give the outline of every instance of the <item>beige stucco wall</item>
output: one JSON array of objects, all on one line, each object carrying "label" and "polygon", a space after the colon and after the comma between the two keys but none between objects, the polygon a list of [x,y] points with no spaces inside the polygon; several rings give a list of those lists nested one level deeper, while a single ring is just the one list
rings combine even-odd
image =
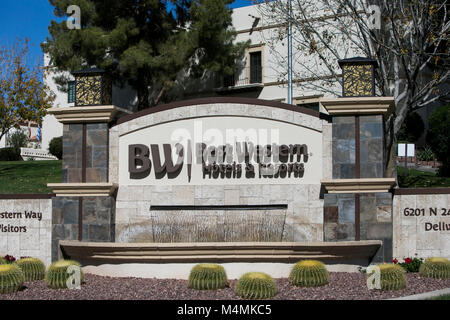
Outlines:
[{"label": "beige stucco wall", "polygon": [[[0,255],[4,256],[7,254],[12,255],[17,259],[23,256],[38,258],[44,262],[48,266],[51,262],[51,244],[52,222],[52,199],[11,199],[3,200],[0,200],[0,225],[20,228],[22,232],[5,232],[0,227]],[[41,219],[35,218],[25,218],[25,212],[33,212],[42,214]],[[21,213],[21,218],[13,217],[15,218],[6,218],[1,214],[6,213]]]},{"label": "beige stucco wall", "polygon": [[[434,225],[439,229],[439,224],[446,224],[450,229],[450,194],[423,194],[419,195],[395,195],[393,207],[393,226],[394,230],[393,237],[393,256],[397,258],[411,257],[416,254],[423,258],[435,256],[450,258],[450,230],[430,230],[426,232],[426,227],[429,228]],[[430,208],[436,208],[437,215],[430,214]],[[411,209],[414,209],[414,213],[417,212],[418,216],[414,215],[410,216]],[[408,215],[405,215],[405,208]],[[443,214],[445,209],[445,217]]]}]

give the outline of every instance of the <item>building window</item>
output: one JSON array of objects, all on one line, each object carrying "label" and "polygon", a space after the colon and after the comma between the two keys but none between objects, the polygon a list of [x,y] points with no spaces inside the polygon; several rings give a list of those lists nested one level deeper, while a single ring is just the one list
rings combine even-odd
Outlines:
[{"label": "building window", "polygon": [[257,51],[253,52],[250,52],[250,82],[251,84],[256,83],[262,83],[262,56],[261,51]]},{"label": "building window", "polygon": [[75,81],[69,81],[68,84],[68,103],[75,103]]}]

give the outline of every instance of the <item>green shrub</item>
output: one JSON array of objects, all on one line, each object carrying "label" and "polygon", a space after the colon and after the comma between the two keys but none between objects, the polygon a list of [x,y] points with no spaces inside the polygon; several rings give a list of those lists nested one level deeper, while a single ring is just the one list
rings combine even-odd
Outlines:
[{"label": "green shrub", "polygon": [[442,164],[439,168],[438,174],[441,176],[450,177],[450,104],[439,107],[433,111],[429,118],[429,126],[427,135],[426,139],[437,158]]},{"label": "green shrub", "polygon": [[435,156],[431,148],[427,146],[425,146],[425,147],[418,151],[417,154],[417,159],[420,161],[433,161],[435,158]]},{"label": "green shrub", "polygon": [[380,270],[380,280],[381,290],[391,291],[396,290],[404,289],[406,286],[406,277],[405,270],[401,266],[394,264],[380,264],[378,266]]},{"label": "green shrub", "polygon": [[448,259],[435,257],[426,259],[424,263],[421,266],[419,270],[420,275],[426,277],[442,279],[446,279],[450,278],[450,262]]},{"label": "green shrub", "polygon": [[17,153],[15,149],[10,147],[6,148],[1,148],[0,151],[0,161],[17,161],[21,160],[20,153]]},{"label": "green shrub", "polygon": [[16,129],[12,134],[7,137],[7,145],[11,147],[20,159],[20,152],[21,154],[20,148],[25,147],[27,147],[29,140],[28,136],[23,130],[19,129]]},{"label": "green shrub", "polygon": [[2,264],[0,267],[0,294],[7,294],[15,292],[19,290],[23,286],[24,280],[24,276],[20,268],[15,264]]},{"label": "green shrub", "polygon": [[36,258],[23,258],[19,260],[16,263],[22,271],[24,275],[25,279],[26,282],[30,281],[41,280],[45,278],[45,271],[46,269],[44,263],[40,260]]},{"label": "green shrub", "polygon": [[[60,260],[50,265],[46,273],[45,280],[48,287],[55,289],[63,289],[67,288],[67,283],[66,283],[68,279],[71,275],[67,272],[68,267],[74,265],[80,267],[82,266],[78,262],[70,260]],[[81,275],[81,283],[83,280],[84,276],[82,271],[80,269]]]},{"label": "green shrub", "polygon": [[56,137],[52,139],[49,144],[49,153],[56,157],[60,160],[62,159],[63,147],[62,141],[62,137]]},{"label": "green shrub", "polygon": [[189,278],[189,287],[198,290],[215,290],[223,288],[227,285],[227,276],[225,271],[223,267],[219,265],[215,264],[199,264],[194,266],[190,273]]},{"label": "green shrub", "polygon": [[264,299],[269,298],[275,296],[277,289],[276,284],[273,278],[265,273],[257,272],[251,272],[243,275],[238,281],[236,288],[236,293],[241,297],[247,299]]},{"label": "green shrub", "polygon": [[289,279],[292,284],[296,286],[307,287],[315,287],[324,285],[328,284],[328,272],[325,266],[322,262],[313,260],[304,260],[295,264],[290,274]]}]

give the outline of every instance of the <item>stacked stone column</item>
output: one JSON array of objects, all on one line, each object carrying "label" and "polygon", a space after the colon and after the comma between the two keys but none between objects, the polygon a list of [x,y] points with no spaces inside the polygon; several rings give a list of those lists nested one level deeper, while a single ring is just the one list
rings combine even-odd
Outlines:
[{"label": "stacked stone column", "polygon": [[[113,121],[119,109],[111,105],[104,105],[105,101],[110,102],[105,93],[112,88],[105,88],[105,83],[98,69],[82,73],[85,77],[81,80],[76,77],[77,84],[75,107],[53,108],[49,111],[64,125],[63,136],[62,183],[47,184],[53,191],[55,195],[52,199],[53,210],[52,225],[52,261],[62,257],[59,247],[60,240],[73,240],[93,242],[99,241],[106,242],[115,242],[115,204],[114,193],[117,186],[108,180],[109,123]],[[86,97],[95,97],[95,90],[100,90],[99,101],[86,101]],[[92,86],[88,88],[82,86],[92,80]],[[99,84],[99,88],[95,88],[95,84]],[[94,105],[87,105],[90,102]]]},{"label": "stacked stone column", "polygon": [[390,191],[396,180],[386,176],[385,168],[384,139],[384,119],[391,111],[394,105],[394,99],[390,97],[374,97],[374,89],[373,70],[375,66],[374,60],[359,58],[340,61],[343,68],[343,97],[336,99],[328,99],[320,101],[332,117],[332,179],[321,180],[327,191],[324,197],[324,241],[340,241],[383,240],[383,245],[374,258],[376,262],[392,260],[392,195]]}]

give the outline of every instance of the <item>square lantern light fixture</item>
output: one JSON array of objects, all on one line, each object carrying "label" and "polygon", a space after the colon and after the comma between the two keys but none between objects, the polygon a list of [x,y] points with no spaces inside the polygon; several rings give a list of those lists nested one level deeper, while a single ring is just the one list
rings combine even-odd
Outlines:
[{"label": "square lantern light fixture", "polygon": [[71,72],[75,78],[75,106],[84,106],[107,105],[112,104],[112,79],[107,75],[103,69],[92,68]]},{"label": "square lantern light fixture", "polygon": [[375,96],[375,70],[378,66],[377,60],[361,57],[357,57],[353,58],[345,59],[337,61],[342,69],[342,93],[343,97],[360,97]]}]

